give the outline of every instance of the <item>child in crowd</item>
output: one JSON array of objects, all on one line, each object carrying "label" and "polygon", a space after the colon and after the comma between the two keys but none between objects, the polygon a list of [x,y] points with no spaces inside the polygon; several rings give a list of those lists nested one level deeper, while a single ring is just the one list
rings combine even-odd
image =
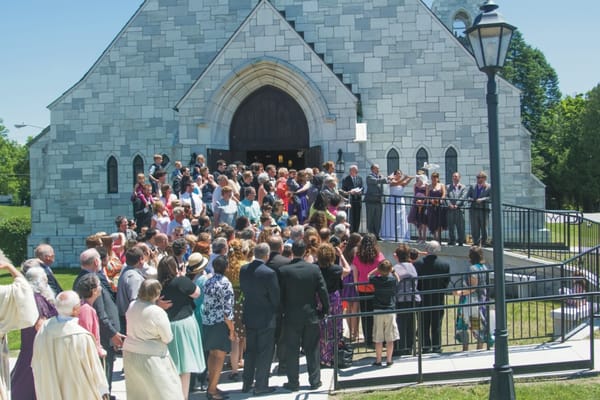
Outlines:
[{"label": "child in crowd", "polygon": [[[398,278],[395,272],[393,272],[393,264],[388,260],[382,260],[377,267],[368,274],[369,282],[374,285],[374,297],[373,301],[374,311],[395,310],[395,297]],[[372,365],[377,366],[382,366],[382,358],[383,342],[386,341],[386,367],[393,365],[393,353],[394,341],[399,340],[399,333],[394,313],[387,314],[382,314],[374,315],[373,336],[373,341],[375,342],[376,360]]]},{"label": "child in crowd", "polygon": [[138,198],[143,198],[143,191],[145,183],[145,177],[144,173],[138,173],[136,176],[136,184],[134,185],[134,189],[130,199],[132,203],[133,202]]}]

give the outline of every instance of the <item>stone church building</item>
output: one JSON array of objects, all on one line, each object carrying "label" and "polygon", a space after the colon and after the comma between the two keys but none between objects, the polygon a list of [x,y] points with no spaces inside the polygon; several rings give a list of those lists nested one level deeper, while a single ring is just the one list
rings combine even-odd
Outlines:
[{"label": "stone church building", "polygon": [[[338,159],[340,149],[346,167],[357,162],[363,176],[372,162],[380,163],[383,174],[397,168],[412,174],[426,161],[438,164],[443,183],[456,169],[462,173],[464,183],[471,183],[479,170],[489,170],[485,73],[479,72],[474,59],[453,34],[453,24],[468,26],[479,12],[476,5],[481,1],[464,0],[434,1],[431,9],[419,0],[145,0],[86,74],[50,105],[51,123],[31,144],[32,233],[29,239],[30,248],[43,241],[53,244],[62,263],[76,264],[86,236],[97,231],[115,231],[114,216],[131,214],[130,196],[136,171],[147,171],[156,152],[187,164],[195,154],[206,154],[212,169],[215,159],[256,161],[297,168],[320,165],[322,161]],[[499,106],[505,203],[544,207],[544,187],[531,173],[530,136],[520,123],[520,91],[499,78]]]}]

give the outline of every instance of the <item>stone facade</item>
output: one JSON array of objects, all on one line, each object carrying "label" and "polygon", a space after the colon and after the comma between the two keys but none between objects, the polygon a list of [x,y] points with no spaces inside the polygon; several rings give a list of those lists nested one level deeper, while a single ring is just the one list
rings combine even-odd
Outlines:
[{"label": "stone facade", "polygon": [[[440,164],[444,176],[446,150],[455,149],[459,170],[468,184],[480,169],[489,170],[485,86],[487,77],[478,70],[473,58],[435,15],[420,0],[204,0],[146,0],[84,77],[49,106],[52,126],[31,145],[32,233],[29,240],[30,248],[43,241],[55,246],[60,263],[75,264],[88,234],[98,231],[113,232],[115,215],[131,215],[130,195],[133,185],[133,158],[141,155],[147,171],[155,152],[188,162],[191,152],[203,153],[209,148],[229,147],[229,127],[237,106],[252,92],[267,83],[291,95],[304,111],[308,123],[311,146],[321,145],[323,160],[337,160],[337,150],[342,148],[347,166],[356,161],[364,174],[370,162],[379,162],[385,171],[387,153],[393,149],[399,154],[399,168],[413,173],[418,149],[427,150],[429,161]],[[505,203],[544,207],[544,186],[531,175],[530,136],[520,123],[520,94],[517,88],[499,79],[499,108]],[[119,166],[118,193],[107,193],[107,159],[114,156]],[[354,140],[359,102],[368,132],[367,142]]]}]

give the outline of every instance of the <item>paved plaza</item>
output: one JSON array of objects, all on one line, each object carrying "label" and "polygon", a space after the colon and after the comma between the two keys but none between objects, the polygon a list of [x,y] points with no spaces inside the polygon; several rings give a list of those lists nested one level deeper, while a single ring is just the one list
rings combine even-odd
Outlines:
[{"label": "paved plaza", "polygon": [[[590,340],[576,339],[561,343],[549,343],[541,345],[519,346],[510,347],[510,364],[515,370],[528,365],[584,361],[590,359]],[[494,351],[489,351],[477,351],[423,355],[423,375],[450,373],[458,371],[474,371],[493,367]],[[398,376],[398,382],[402,381],[402,376],[417,374],[417,357],[404,357],[396,360],[390,368],[372,367],[373,356],[357,360],[352,367],[341,371],[338,378],[341,383],[350,380],[360,380],[365,382],[385,376]],[[270,385],[278,389],[267,397],[271,399],[291,399],[316,400],[327,399],[334,386],[333,369],[322,369],[322,378],[323,386],[314,392],[309,389],[305,360],[301,357],[300,391],[292,393],[282,388],[287,379],[283,376],[271,376]],[[241,381],[229,381],[229,371],[223,371],[221,378],[220,388],[227,391],[231,400],[251,398],[252,394],[241,393]],[[113,393],[118,400],[126,400],[125,380],[122,371],[122,359],[118,358],[115,364],[115,371],[113,383]],[[583,372],[582,370],[547,372],[531,372],[521,375],[515,373],[515,377],[549,374],[562,375]],[[600,340],[594,340],[595,362],[594,371],[600,372]],[[457,380],[436,381],[436,383],[447,382],[466,382],[487,379],[475,377]],[[204,392],[193,393],[190,399],[202,399],[206,397]],[[360,389],[373,389],[379,385],[364,385]],[[11,357],[11,369],[16,359]],[[400,387],[400,383],[391,386]],[[425,383],[434,383],[426,380]]]}]

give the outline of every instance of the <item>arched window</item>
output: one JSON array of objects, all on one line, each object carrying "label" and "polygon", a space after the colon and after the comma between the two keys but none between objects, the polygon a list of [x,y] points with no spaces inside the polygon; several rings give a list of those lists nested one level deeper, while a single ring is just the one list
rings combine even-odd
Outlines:
[{"label": "arched window", "polygon": [[425,163],[429,161],[429,157],[427,152],[424,148],[420,148],[417,152],[416,157],[416,171],[420,170],[424,171],[426,175],[429,175],[427,170],[423,170],[423,167]]},{"label": "arched window", "polygon": [[471,25],[469,15],[463,11],[459,11],[454,17],[452,27],[453,34],[458,38],[462,38],[466,37],[466,31],[467,27]]},{"label": "arched window", "polygon": [[392,174],[395,170],[399,169],[399,155],[397,151],[394,149],[392,149],[388,152],[387,157],[387,171],[386,171],[388,175]]},{"label": "arched window", "polygon": [[457,154],[456,150],[452,147],[447,149],[445,156],[445,173],[446,183],[448,184],[452,182],[452,174],[458,170],[457,163]]},{"label": "arched window", "polygon": [[141,156],[140,155],[136,155],[133,161],[133,183],[135,186],[136,180],[136,176],[140,173],[144,173],[144,162]]},{"label": "arched window", "polygon": [[118,193],[118,165],[117,161],[114,156],[110,156],[107,162],[107,193]]}]

